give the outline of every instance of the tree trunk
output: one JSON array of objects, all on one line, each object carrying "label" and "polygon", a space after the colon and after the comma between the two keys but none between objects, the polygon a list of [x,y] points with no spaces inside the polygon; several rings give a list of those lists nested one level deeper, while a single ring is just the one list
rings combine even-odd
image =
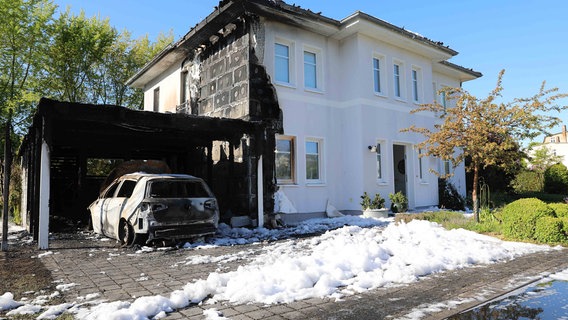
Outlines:
[{"label": "tree trunk", "polygon": [[472,197],[473,207],[474,217],[475,221],[479,223],[480,221],[479,217],[479,213],[478,194],[477,194],[479,179],[479,170],[478,166],[474,166],[473,171],[473,176]]}]

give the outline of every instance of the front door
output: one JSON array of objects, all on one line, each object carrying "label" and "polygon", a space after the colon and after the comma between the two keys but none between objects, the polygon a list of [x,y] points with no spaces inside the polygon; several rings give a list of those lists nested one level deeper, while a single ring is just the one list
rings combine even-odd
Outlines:
[{"label": "front door", "polygon": [[394,144],[393,147],[393,154],[394,176],[394,183],[395,193],[401,191],[405,195],[407,195],[407,178],[406,171],[407,173],[406,162],[406,148],[404,145],[400,145]]}]

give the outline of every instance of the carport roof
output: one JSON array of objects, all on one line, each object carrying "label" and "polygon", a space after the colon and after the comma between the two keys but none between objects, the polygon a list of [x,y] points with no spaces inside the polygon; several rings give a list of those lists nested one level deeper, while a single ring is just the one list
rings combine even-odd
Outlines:
[{"label": "carport roof", "polygon": [[[262,129],[264,123],[257,121],[247,121],[238,119],[216,118],[190,115],[186,114],[163,113],[135,110],[113,105],[98,105],[63,102],[42,97],[38,106],[30,133],[33,128],[43,128],[46,140],[52,147],[73,149],[77,148],[85,150],[88,156],[101,156],[120,153],[155,153],[160,151],[169,152],[197,146],[208,146],[213,140],[228,141],[236,143],[246,134],[253,134]],[[29,137],[25,138],[23,149]]]}]

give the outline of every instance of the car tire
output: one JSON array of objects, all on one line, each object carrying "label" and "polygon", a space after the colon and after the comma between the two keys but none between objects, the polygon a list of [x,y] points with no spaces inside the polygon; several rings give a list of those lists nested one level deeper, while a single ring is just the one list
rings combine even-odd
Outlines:
[{"label": "car tire", "polygon": [[133,244],[134,236],[134,231],[131,225],[126,221],[122,220],[120,224],[119,237],[120,243],[121,241],[121,245],[127,247],[132,245]]}]

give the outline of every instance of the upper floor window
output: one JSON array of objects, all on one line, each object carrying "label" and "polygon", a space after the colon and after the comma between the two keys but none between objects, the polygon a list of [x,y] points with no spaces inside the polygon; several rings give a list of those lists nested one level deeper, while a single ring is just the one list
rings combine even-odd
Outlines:
[{"label": "upper floor window", "polygon": [[306,179],[309,182],[319,182],[321,179],[321,147],[322,143],[318,140],[307,140],[305,144],[306,149],[305,153],[306,161]]},{"label": "upper floor window", "polygon": [[286,83],[290,83],[290,47],[291,46],[279,43],[275,43],[275,80],[281,82]]},{"label": "upper floor window", "polygon": [[295,148],[294,139],[295,138],[287,136],[279,136],[276,140],[275,160],[276,174],[277,182],[284,184],[291,184],[295,182],[295,160],[294,162],[295,156],[294,152]]},{"label": "upper floor window", "polygon": [[153,111],[158,112],[159,112],[160,91],[160,89],[158,86],[153,92]]},{"label": "upper floor window", "polygon": [[317,59],[316,53],[311,52],[307,51],[304,51],[304,84],[306,88],[314,89],[318,88],[317,71],[317,63],[316,59]]},{"label": "upper floor window", "polygon": [[412,97],[414,102],[418,103],[420,102],[420,98],[419,94],[420,94],[419,90],[420,84],[420,74],[418,69],[414,68],[413,68],[411,72],[412,78],[412,93],[413,97]]},{"label": "upper floor window", "polygon": [[382,59],[377,57],[378,58],[373,58],[373,68],[374,88],[374,92],[380,94],[382,94],[384,89],[383,88],[384,84],[382,78],[383,74],[382,73]]},{"label": "upper floor window", "polygon": [[440,94],[440,103],[443,107],[444,113],[446,112],[447,106],[446,92],[444,91],[443,90]]},{"label": "upper floor window", "polygon": [[402,98],[401,93],[401,68],[400,64],[395,63],[393,66],[393,73],[394,89],[394,93],[395,97],[400,98]]},{"label": "upper floor window", "polygon": [[189,80],[188,71],[182,71],[181,74],[181,79],[180,98],[180,104],[185,104],[189,99]]}]

